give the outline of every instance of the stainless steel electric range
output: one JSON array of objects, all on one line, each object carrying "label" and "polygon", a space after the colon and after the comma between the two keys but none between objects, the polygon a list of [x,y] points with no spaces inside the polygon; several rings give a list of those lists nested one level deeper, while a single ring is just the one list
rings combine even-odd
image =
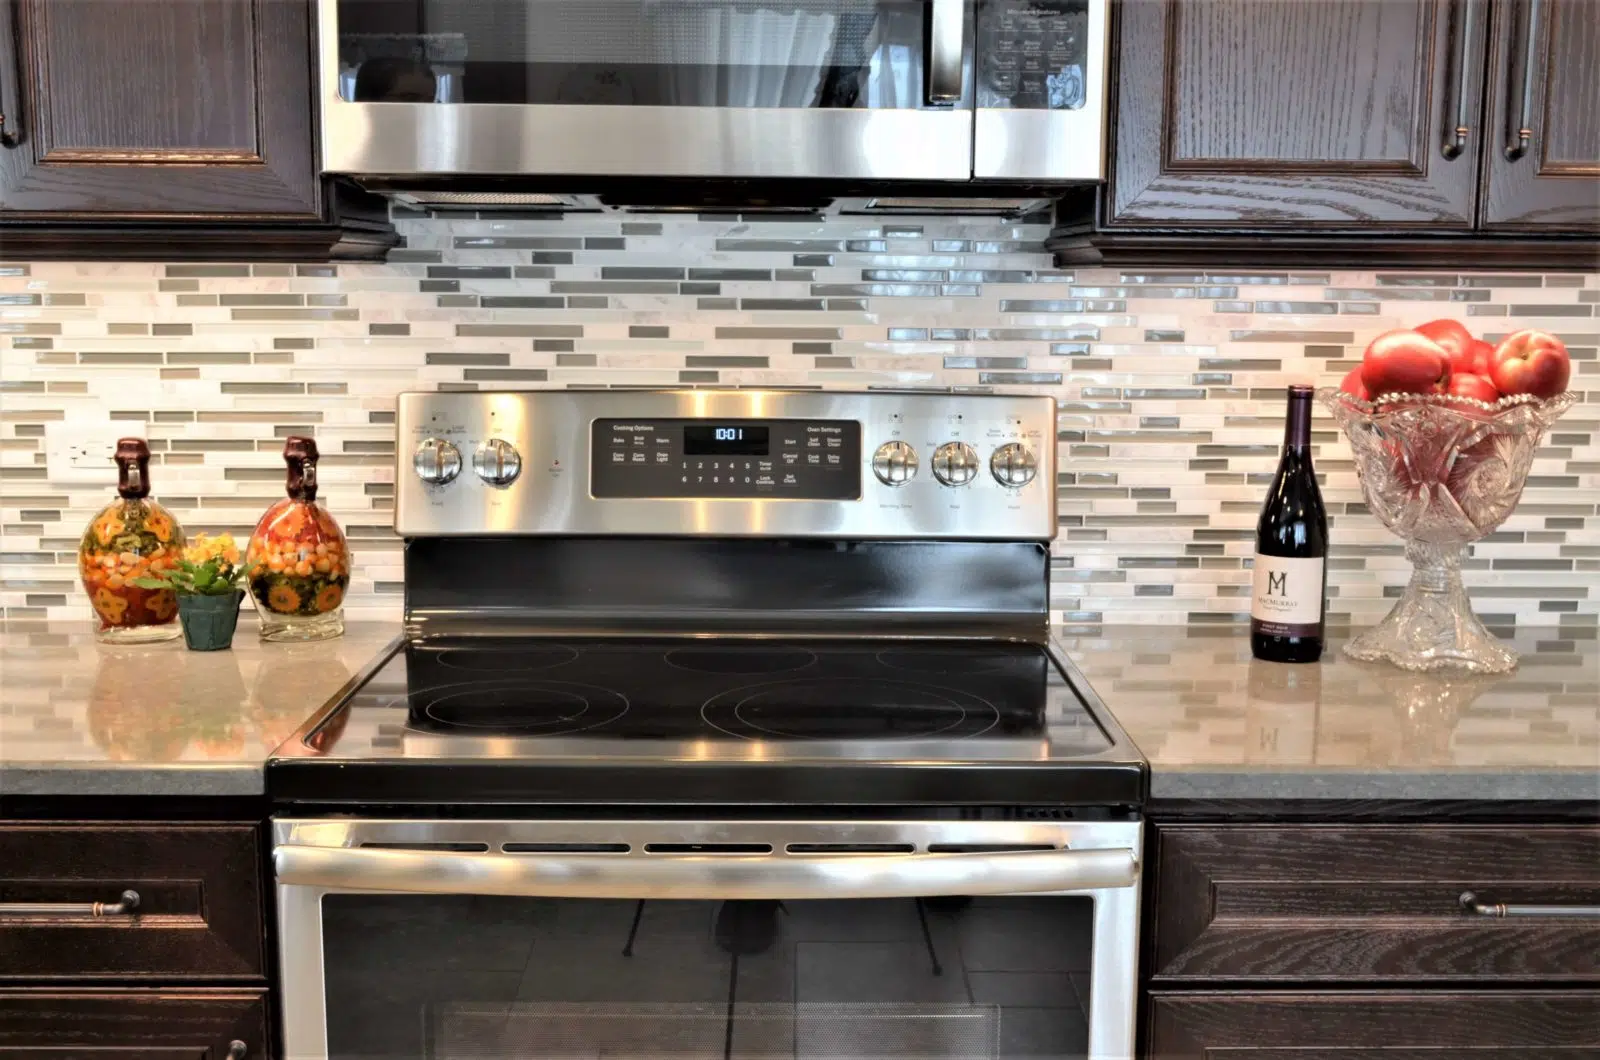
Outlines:
[{"label": "stainless steel electric range", "polygon": [[1143,761],[1048,634],[1048,545],[1056,530],[1054,408],[1051,399],[970,394],[731,391],[412,393],[401,397],[395,527],[405,539],[405,636],[269,761],[287,1057],[511,1057],[1118,1058],[1132,1056]]}]

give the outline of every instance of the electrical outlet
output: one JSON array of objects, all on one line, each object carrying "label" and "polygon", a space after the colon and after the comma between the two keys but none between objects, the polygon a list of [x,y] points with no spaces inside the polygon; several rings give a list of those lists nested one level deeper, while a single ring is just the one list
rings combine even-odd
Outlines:
[{"label": "electrical outlet", "polygon": [[113,458],[118,434],[114,424],[85,425],[48,422],[45,426],[45,443],[48,481],[52,483],[86,485],[116,485],[117,473]]}]

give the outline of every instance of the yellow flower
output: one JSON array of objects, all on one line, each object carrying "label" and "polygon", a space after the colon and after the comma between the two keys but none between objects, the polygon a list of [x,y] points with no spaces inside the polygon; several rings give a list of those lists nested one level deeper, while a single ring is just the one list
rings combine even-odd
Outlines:
[{"label": "yellow flower", "polygon": [[157,618],[164,621],[172,617],[176,609],[176,598],[174,593],[170,591],[157,591],[149,594],[145,599],[145,608]]},{"label": "yellow flower", "polygon": [[93,529],[96,538],[102,546],[109,545],[113,539],[124,532],[126,528],[124,523],[117,515],[116,510],[107,510],[94,522]]},{"label": "yellow flower", "polygon": [[144,528],[154,535],[158,541],[165,542],[170,541],[173,533],[173,523],[170,517],[160,510],[152,509],[147,512],[144,523]]},{"label": "yellow flower", "polygon": [[316,595],[316,607],[319,612],[329,612],[337,608],[342,601],[343,590],[338,584],[329,584]]},{"label": "yellow flower", "polygon": [[109,624],[114,625],[119,624],[128,606],[128,601],[107,588],[102,588],[94,594],[92,601],[94,608]]},{"label": "yellow flower", "polygon": [[299,610],[301,603],[300,598],[297,592],[287,585],[279,584],[271,588],[268,593],[267,602],[270,609],[280,613],[292,613]]}]

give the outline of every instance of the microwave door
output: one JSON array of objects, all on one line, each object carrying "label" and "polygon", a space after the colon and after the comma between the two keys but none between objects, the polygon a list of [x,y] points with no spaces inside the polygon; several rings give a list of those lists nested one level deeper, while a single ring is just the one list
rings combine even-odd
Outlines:
[{"label": "microwave door", "polygon": [[822,0],[797,6],[691,0],[421,0],[400,5],[367,0],[319,0],[323,158],[326,172],[389,176],[530,175],[969,181],[973,146],[969,0]]},{"label": "microwave door", "polygon": [[1108,57],[1107,42],[1108,3],[1104,0],[978,0],[974,50],[975,92],[974,175],[977,179],[1038,182],[1095,181],[1103,179]]}]

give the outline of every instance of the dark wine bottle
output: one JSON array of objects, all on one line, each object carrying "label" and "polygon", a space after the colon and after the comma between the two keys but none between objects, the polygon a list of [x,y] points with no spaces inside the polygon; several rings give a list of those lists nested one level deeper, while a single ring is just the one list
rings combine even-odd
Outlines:
[{"label": "dark wine bottle", "polygon": [[1284,451],[1257,524],[1251,611],[1251,644],[1254,657],[1269,661],[1294,663],[1318,661],[1323,651],[1326,584],[1327,522],[1325,509],[1313,468],[1310,449],[1312,386],[1292,384],[1289,388]]}]

